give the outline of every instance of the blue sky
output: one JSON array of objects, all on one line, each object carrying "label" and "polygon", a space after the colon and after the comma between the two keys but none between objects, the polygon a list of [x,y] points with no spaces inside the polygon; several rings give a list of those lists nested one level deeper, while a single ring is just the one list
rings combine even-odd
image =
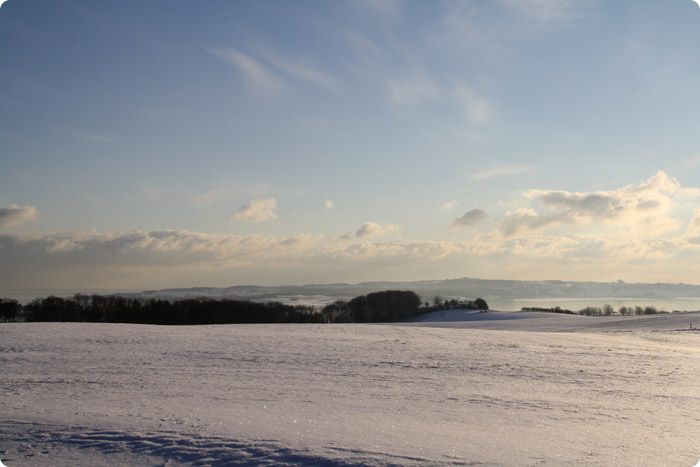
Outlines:
[{"label": "blue sky", "polygon": [[143,1],[113,2],[8,0],[0,8],[0,280],[4,288],[116,289],[430,279],[462,277],[699,283],[700,228],[700,138],[697,115],[700,108],[700,7],[692,1],[514,0],[468,1]]}]

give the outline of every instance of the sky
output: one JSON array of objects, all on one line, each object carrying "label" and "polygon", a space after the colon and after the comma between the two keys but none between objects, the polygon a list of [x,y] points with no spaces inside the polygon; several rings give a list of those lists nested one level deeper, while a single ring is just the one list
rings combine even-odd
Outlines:
[{"label": "sky", "polygon": [[455,1],[387,0],[94,1],[7,0],[0,7],[0,289],[104,289],[137,290],[178,287],[421,280],[456,278],[700,283],[700,85],[700,7],[693,0],[525,0]]}]

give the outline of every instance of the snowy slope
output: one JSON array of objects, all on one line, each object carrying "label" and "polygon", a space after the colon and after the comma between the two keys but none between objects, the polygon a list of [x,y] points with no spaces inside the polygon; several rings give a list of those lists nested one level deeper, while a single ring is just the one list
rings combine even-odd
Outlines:
[{"label": "snowy slope", "polygon": [[[498,313],[489,312],[468,320],[433,316],[430,322],[390,325],[248,325],[167,327],[113,324],[0,323],[0,434],[0,458],[6,466],[73,465],[539,465],[694,466],[700,459],[700,332],[689,330],[690,315],[663,315],[679,325],[658,320],[659,331],[638,323],[623,332],[598,332],[579,332],[599,318],[525,314],[497,319]],[[512,326],[520,331],[465,329],[466,323]],[[552,320],[583,318],[557,329]],[[546,321],[549,332],[537,332]]]},{"label": "snowy slope", "polygon": [[436,312],[420,316],[409,325],[419,326],[498,330],[518,330],[536,332],[621,332],[644,331],[665,331],[700,329],[700,312],[689,312],[648,315],[623,316],[619,315],[603,316],[591,316],[551,313],[504,311],[490,311],[486,313],[482,313],[477,310],[465,310],[455,309]]}]

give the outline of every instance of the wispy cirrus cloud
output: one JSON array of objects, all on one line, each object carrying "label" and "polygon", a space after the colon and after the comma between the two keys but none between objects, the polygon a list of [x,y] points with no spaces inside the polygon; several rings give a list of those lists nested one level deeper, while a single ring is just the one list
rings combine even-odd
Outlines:
[{"label": "wispy cirrus cloud", "polygon": [[562,26],[570,23],[575,20],[585,16],[587,9],[594,3],[590,0],[499,0],[503,5],[519,14],[526,19],[537,23],[549,25],[553,24]]},{"label": "wispy cirrus cloud", "polygon": [[291,78],[330,90],[336,90],[340,88],[340,81],[333,76],[301,60],[293,60],[287,57],[283,57],[268,49],[261,50],[257,59],[232,48],[217,48],[213,47],[206,49],[210,54],[235,65],[242,73],[252,88],[263,94],[279,94],[288,90],[290,85],[287,79]]},{"label": "wispy cirrus cloud", "polygon": [[481,124],[486,123],[493,118],[493,107],[490,101],[483,96],[479,95],[474,89],[460,82],[457,82],[452,85],[451,93],[460,104],[465,117],[470,123],[477,124]]},{"label": "wispy cirrus cloud", "polygon": [[266,67],[258,61],[232,48],[207,48],[206,50],[211,54],[223,60],[233,64],[239,69],[253,89],[263,94],[278,94],[282,92],[286,89],[286,84]]},{"label": "wispy cirrus cloud", "polygon": [[348,31],[346,34],[347,39],[350,45],[360,60],[366,63],[375,63],[377,60],[384,59],[386,55],[385,51],[376,43],[368,38],[355,32]]},{"label": "wispy cirrus cloud", "polygon": [[484,180],[504,176],[515,175],[529,173],[534,173],[535,169],[532,167],[524,165],[512,165],[508,166],[503,166],[485,170],[474,173],[469,177],[473,180]]},{"label": "wispy cirrus cloud", "polygon": [[442,91],[438,85],[428,76],[424,74],[416,74],[412,76],[407,76],[389,80],[387,84],[389,95],[389,99],[396,104],[406,107],[414,107],[425,102],[434,101],[441,97]]},{"label": "wispy cirrus cloud", "polygon": [[239,209],[236,214],[231,220],[233,222],[252,222],[256,223],[274,219],[278,216],[276,212],[277,207],[275,198],[268,199],[260,199],[254,200]]},{"label": "wispy cirrus cloud", "polygon": [[0,228],[8,228],[18,226],[37,218],[38,210],[33,206],[19,206],[15,204],[11,204],[9,208],[0,208]]},{"label": "wispy cirrus cloud", "polygon": [[479,93],[472,87],[461,81],[454,81],[447,83],[438,82],[425,72],[416,72],[387,80],[388,97],[390,101],[403,107],[414,108],[424,105],[439,104],[445,104],[457,110],[469,124],[484,124],[491,120],[494,112],[491,101]]},{"label": "wispy cirrus cloud", "polygon": [[268,64],[273,66],[287,75],[316,86],[331,90],[337,90],[340,86],[339,80],[327,73],[308,63],[304,63],[300,60],[291,60],[288,58],[280,56],[267,49],[261,54]]},{"label": "wispy cirrus cloud", "polygon": [[76,136],[81,139],[88,141],[99,142],[109,142],[111,139],[103,135],[87,131],[81,130],[76,130]]},{"label": "wispy cirrus cloud", "polygon": [[390,17],[398,17],[401,13],[402,9],[400,0],[353,0],[353,3],[358,6],[369,10],[377,14]]},{"label": "wispy cirrus cloud", "polygon": [[443,13],[432,36],[435,47],[448,47],[452,50],[456,48],[490,61],[506,57],[511,50],[518,47],[522,40],[533,36],[545,34],[553,30],[567,28],[593,17],[594,7],[600,0],[495,0],[491,2],[445,2]]}]

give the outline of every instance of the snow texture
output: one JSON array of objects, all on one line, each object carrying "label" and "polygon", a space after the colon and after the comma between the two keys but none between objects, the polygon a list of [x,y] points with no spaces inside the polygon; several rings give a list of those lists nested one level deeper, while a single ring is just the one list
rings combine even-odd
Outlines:
[{"label": "snow texture", "polygon": [[40,323],[0,323],[0,458],[7,467],[141,465],[190,466],[221,465],[329,465],[626,466],[695,466],[700,458],[700,335],[700,313],[633,317],[588,317],[531,313],[450,311],[436,313],[414,323],[371,325],[237,325],[173,327],[113,324]]}]

